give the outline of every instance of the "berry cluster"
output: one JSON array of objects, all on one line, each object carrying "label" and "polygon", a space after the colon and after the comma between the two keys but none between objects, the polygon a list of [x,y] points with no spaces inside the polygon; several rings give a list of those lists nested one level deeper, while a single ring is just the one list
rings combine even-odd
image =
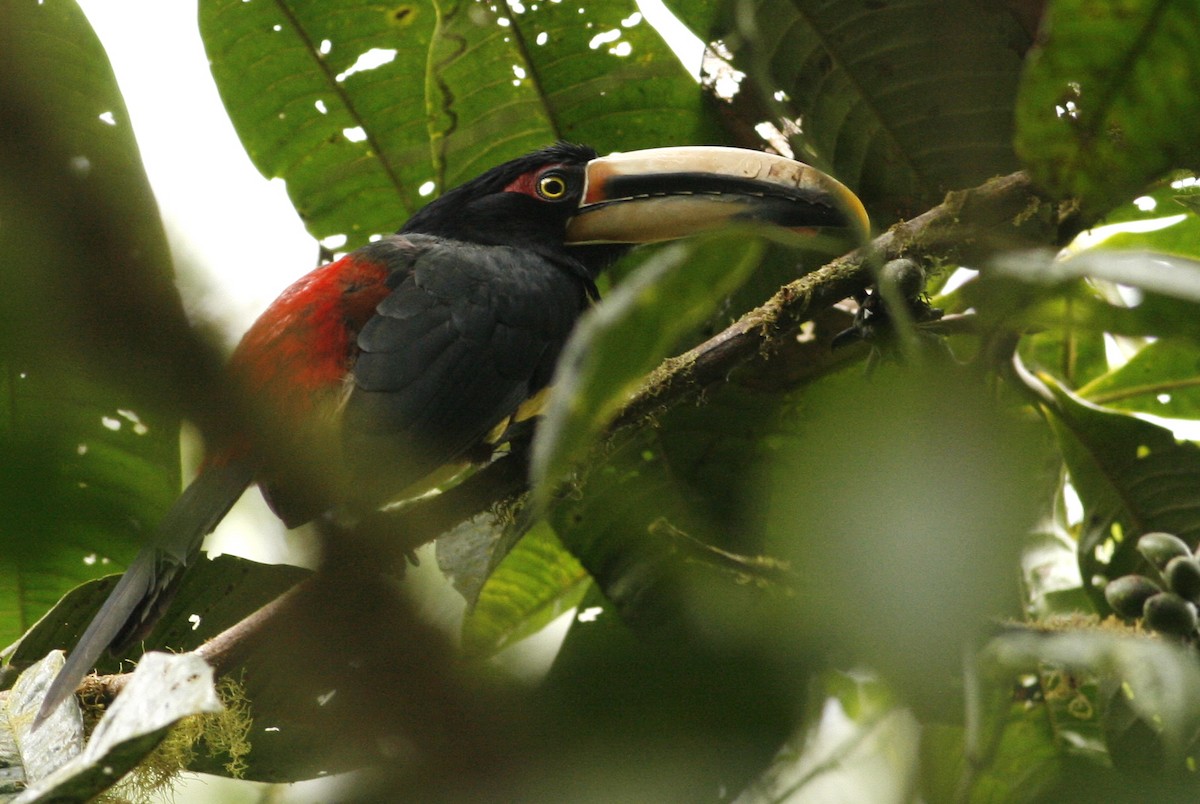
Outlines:
[{"label": "berry cluster", "polygon": [[1176,536],[1159,531],[1142,535],[1137,544],[1138,551],[1157,570],[1161,583],[1141,575],[1127,575],[1109,582],[1105,589],[1106,600],[1117,614],[1127,619],[1141,618],[1146,627],[1166,635],[1188,638],[1196,637],[1198,621],[1197,606],[1200,602],[1200,561],[1187,544]]}]

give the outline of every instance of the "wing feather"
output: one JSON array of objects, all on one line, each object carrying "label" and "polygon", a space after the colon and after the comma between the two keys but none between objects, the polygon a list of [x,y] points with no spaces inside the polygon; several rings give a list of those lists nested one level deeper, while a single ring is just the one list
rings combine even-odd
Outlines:
[{"label": "wing feather", "polygon": [[549,382],[553,366],[577,318],[588,304],[586,288],[572,272],[541,256],[515,249],[439,241],[429,244],[404,272],[358,336],[359,352],[344,413],[344,441],[352,475],[363,493],[377,494],[384,485],[393,494],[445,464],[461,461],[500,423]]}]

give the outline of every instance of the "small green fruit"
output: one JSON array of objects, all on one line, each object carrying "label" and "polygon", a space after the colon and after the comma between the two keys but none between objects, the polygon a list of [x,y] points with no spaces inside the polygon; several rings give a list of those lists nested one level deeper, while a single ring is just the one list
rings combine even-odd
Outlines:
[{"label": "small green fruit", "polygon": [[1193,557],[1178,556],[1172,559],[1166,566],[1163,572],[1164,578],[1169,589],[1183,598],[1194,603],[1200,602],[1200,561]]},{"label": "small green fruit", "polygon": [[1145,603],[1149,598],[1164,591],[1153,581],[1141,575],[1128,575],[1113,580],[1106,585],[1104,593],[1108,603],[1119,616],[1128,619],[1135,619],[1142,616]]},{"label": "small green fruit", "polygon": [[1196,606],[1173,593],[1165,592],[1153,596],[1146,600],[1143,611],[1144,622],[1150,628],[1163,634],[1182,637],[1194,635],[1197,625],[1197,611]]},{"label": "small green fruit", "polygon": [[1192,550],[1184,541],[1171,534],[1160,532],[1151,532],[1141,536],[1137,543],[1137,550],[1154,566],[1162,572],[1170,560],[1178,556],[1192,556]]},{"label": "small green fruit", "polygon": [[926,277],[923,268],[911,259],[901,258],[888,261],[880,270],[879,277],[880,283],[893,283],[905,300],[911,300],[917,298],[924,292]]}]

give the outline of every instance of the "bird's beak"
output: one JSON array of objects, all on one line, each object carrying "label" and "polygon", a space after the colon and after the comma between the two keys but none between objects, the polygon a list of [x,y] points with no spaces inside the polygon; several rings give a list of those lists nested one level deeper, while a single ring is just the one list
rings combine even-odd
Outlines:
[{"label": "bird's beak", "polygon": [[848,230],[858,237],[867,236],[870,222],[861,201],[840,182],[808,165],[773,154],[729,147],[697,146],[641,150],[593,159],[585,165],[586,182],[578,210],[566,225],[568,244],[641,243],[674,239],[721,226],[732,221],[762,221],[797,230],[832,228]]}]

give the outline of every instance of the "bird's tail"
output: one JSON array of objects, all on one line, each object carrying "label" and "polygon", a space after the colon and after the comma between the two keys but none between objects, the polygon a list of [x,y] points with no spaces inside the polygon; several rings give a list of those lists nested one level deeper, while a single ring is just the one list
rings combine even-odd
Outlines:
[{"label": "bird's tail", "polygon": [[170,508],[152,536],[135,558],[70,653],[64,666],[52,682],[35,721],[37,725],[71,694],[107,648],[118,653],[148,634],[173,599],[184,570],[195,557],[205,536],[213,530],[252,481],[255,473],[243,460],[221,463],[206,463],[199,474]]}]

